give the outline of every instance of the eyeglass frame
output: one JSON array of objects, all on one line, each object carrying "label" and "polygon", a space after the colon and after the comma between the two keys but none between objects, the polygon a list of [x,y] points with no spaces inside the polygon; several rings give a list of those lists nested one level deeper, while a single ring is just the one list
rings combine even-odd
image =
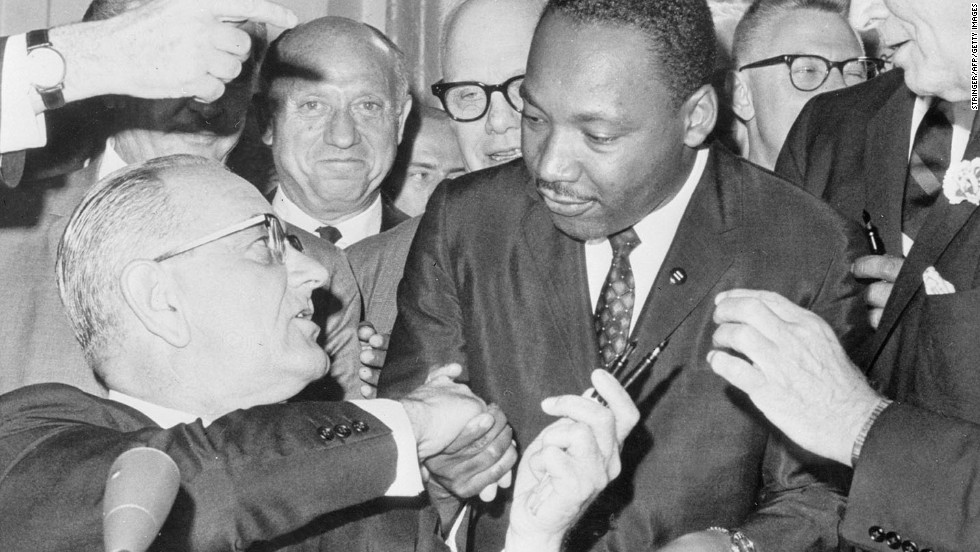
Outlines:
[{"label": "eyeglass frame", "polygon": [[[825,83],[832,70],[836,68],[843,76],[843,71],[846,64],[856,61],[871,62],[876,66],[878,72],[875,77],[879,75],[884,69],[886,65],[886,61],[880,58],[865,56],[860,56],[840,61],[832,61],[818,55],[810,54],[784,54],[775,56],[740,66],[737,70],[740,71],[747,69],[759,68],[777,65],[781,63],[785,64],[790,73],[790,82],[796,89],[805,92],[810,92],[816,90]],[[827,67],[827,71],[820,83],[810,89],[800,88],[795,82],[792,75],[792,64],[795,60],[804,57],[815,58],[824,62]],[[848,83],[847,86],[853,86]]]},{"label": "eyeglass frame", "polygon": [[270,250],[278,264],[285,264],[285,257],[287,246],[291,246],[299,252],[303,251],[302,243],[296,235],[286,233],[284,225],[276,215],[269,213],[262,213],[208,234],[200,238],[191,241],[169,252],[153,258],[153,262],[161,262],[185,253],[202,246],[219,240],[252,227],[264,224],[268,233]]},{"label": "eyeglass frame", "polygon": [[[479,81],[465,81],[445,82],[441,80],[431,85],[431,90],[432,94],[439,98],[446,114],[453,120],[459,122],[471,122],[479,120],[488,113],[492,100],[492,94],[495,92],[500,92],[507,102],[516,112],[521,113],[523,110],[515,106],[507,92],[510,85],[517,80],[525,78],[525,74],[520,74],[512,77],[496,85],[488,85]],[[475,86],[481,89],[484,93],[486,100],[484,108],[478,116],[471,118],[464,118],[453,115],[446,100],[446,95],[450,89],[464,86]]]}]

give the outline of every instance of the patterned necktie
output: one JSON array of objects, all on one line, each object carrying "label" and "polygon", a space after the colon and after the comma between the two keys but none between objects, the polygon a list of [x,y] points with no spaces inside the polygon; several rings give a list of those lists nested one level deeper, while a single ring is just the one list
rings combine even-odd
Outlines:
[{"label": "patterned necktie", "polygon": [[613,251],[612,263],[598,299],[593,320],[603,361],[607,367],[624,349],[629,339],[631,319],[635,300],[635,282],[629,258],[631,251],[640,243],[640,239],[631,226],[617,234],[610,236],[609,241]]},{"label": "patterned necktie", "polygon": [[330,241],[331,243],[336,244],[342,237],[341,232],[336,228],[332,226],[326,225],[328,226],[322,226],[316,229],[316,233],[322,238]]},{"label": "patterned necktie", "polygon": [[906,181],[902,215],[902,232],[914,240],[925,219],[928,211],[940,194],[945,173],[950,164],[951,143],[952,139],[951,106],[947,101],[935,100],[929,109],[917,131],[909,162],[909,168]]}]

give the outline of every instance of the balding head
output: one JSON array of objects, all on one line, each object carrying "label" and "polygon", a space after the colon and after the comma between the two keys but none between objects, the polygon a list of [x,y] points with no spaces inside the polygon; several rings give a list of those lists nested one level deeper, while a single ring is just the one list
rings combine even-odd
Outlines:
[{"label": "balding head", "polygon": [[263,83],[272,117],[263,140],[272,148],[282,193],[308,215],[324,224],[336,224],[367,210],[377,200],[380,184],[391,168],[411,104],[403,55],[393,43],[370,26],[344,18],[325,16],[284,33],[271,47],[263,69]]},{"label": "balding head", "polygon": [[[524,73],[533,33],[544,6],[544,0],[468,0],[456,7],[447,17],[441,50],[442,82],[475,81],[490,85],[500,84],[513,77]],[[499,94],[493,94],[489,108],[482,118],[473,121],[452,123],[467,169],[472,171],[504,163],[520,156],[520,114]]]},{"label": "balding head", "polygon": [[316,341],[320,327],[312,321],[311,292],[329,279],[325,269],[295,249],[285,246],[278,220],[271,216],[271,207],[254,187],[216,162],[180,154],[130,166],[97,183],[86,195],[67,224],[57,259],[59,286],[71,323],[94,368],[110,388],[153,403],[211,419],[235,409],[283,401],[326,373],[328,360]]}]

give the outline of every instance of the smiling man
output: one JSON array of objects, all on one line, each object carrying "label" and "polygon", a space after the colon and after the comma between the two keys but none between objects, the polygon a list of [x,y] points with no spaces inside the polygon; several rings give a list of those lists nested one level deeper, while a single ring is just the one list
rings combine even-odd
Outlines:
[{"label": "smiling man", "polygon": [[393,227],[408,218],[381,195],[379,187],[391,169],[411,106],[404,56],[382,33],[362,23],[339,17],[324,17],[301,25],[283,34],[272,46],[263,67],[263,81],[271,116],[264,140],[272,148],[279,184],[272,202],[277,213],[290,223],[344,247]]},{"label": "smiling man", "polygon": [[[569,550],[748,550],[750,540],[761,550],[836,550],[840,483],[782,440],[724,381],[711,374],[705,360],[713,331],[711,296],[746,283],[779,290],[824,316],[849,344],[865,338],[859,287],[848,271],[858,236],[824,204],[766,172],[704,142],[716,121],[717,97],[709,82],[713,68],[714,35],[708,6],[704,1],[555,0],[548,4],[535,32],[523,85],[522,161],[464,175],[435,192],[422,218],[399,291],[399,311],[379,389],[382,396],[400,396],[425,379],[430,366],[458,360],[475,393],[502,406],[522,446],[545,426],[534,405],[549,394],[587,388],[587,373],[620,354],[629,340],[638,341],[636,360],[670,336],[670,342],[651,374],[631,390],[645,416],[623,450],[624,473],[586,514],[568,543]],[[506,509],[475,506],[470,545],[474,550],[500,551]]]}]

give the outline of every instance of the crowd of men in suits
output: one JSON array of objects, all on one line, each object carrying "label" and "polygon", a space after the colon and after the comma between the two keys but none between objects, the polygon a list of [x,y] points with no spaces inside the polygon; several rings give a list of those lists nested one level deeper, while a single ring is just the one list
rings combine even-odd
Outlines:
[{"label": "crowd of men in suits", "polygon": [[[303,23],[273,1],[94,0],[81,23],[1,40],[0,119],[0,310],[0,549],[9,550],[101,549],[100,503],[110,463],[129,448],[148,445],[170,454],[181,471],[180,491],[154,545],[159,550],[588,550],[696,552],[839,550],[966,551],[980,547],[975,474],[980,461],[975,290],[980,256],[977,119],[971,105],[970,4],[964,0],[754,0],[733,32],[730,69],[718,90],[715,28],[707,0],[463,0],[447,14],[440,54],[443,79],[431,87],[443,111],[424,116],[455,142],[427,148],[436,174],[466,173],[423,191],[424,213],[411,219],[384,190],[412,115],[426,114],[412,95],[406,57],[383,32],[346,18],[326,17]],[[257,188],[222,166],[246,132],[249,117],[274,166],[272,181]],[[857,31],[876,32],[881,58],[866,55]],[[266,23],[289,29],[267,47]],[[615,366],[647,366],[628,381]],[[742,157],[720,145],[728,133]]]}]

